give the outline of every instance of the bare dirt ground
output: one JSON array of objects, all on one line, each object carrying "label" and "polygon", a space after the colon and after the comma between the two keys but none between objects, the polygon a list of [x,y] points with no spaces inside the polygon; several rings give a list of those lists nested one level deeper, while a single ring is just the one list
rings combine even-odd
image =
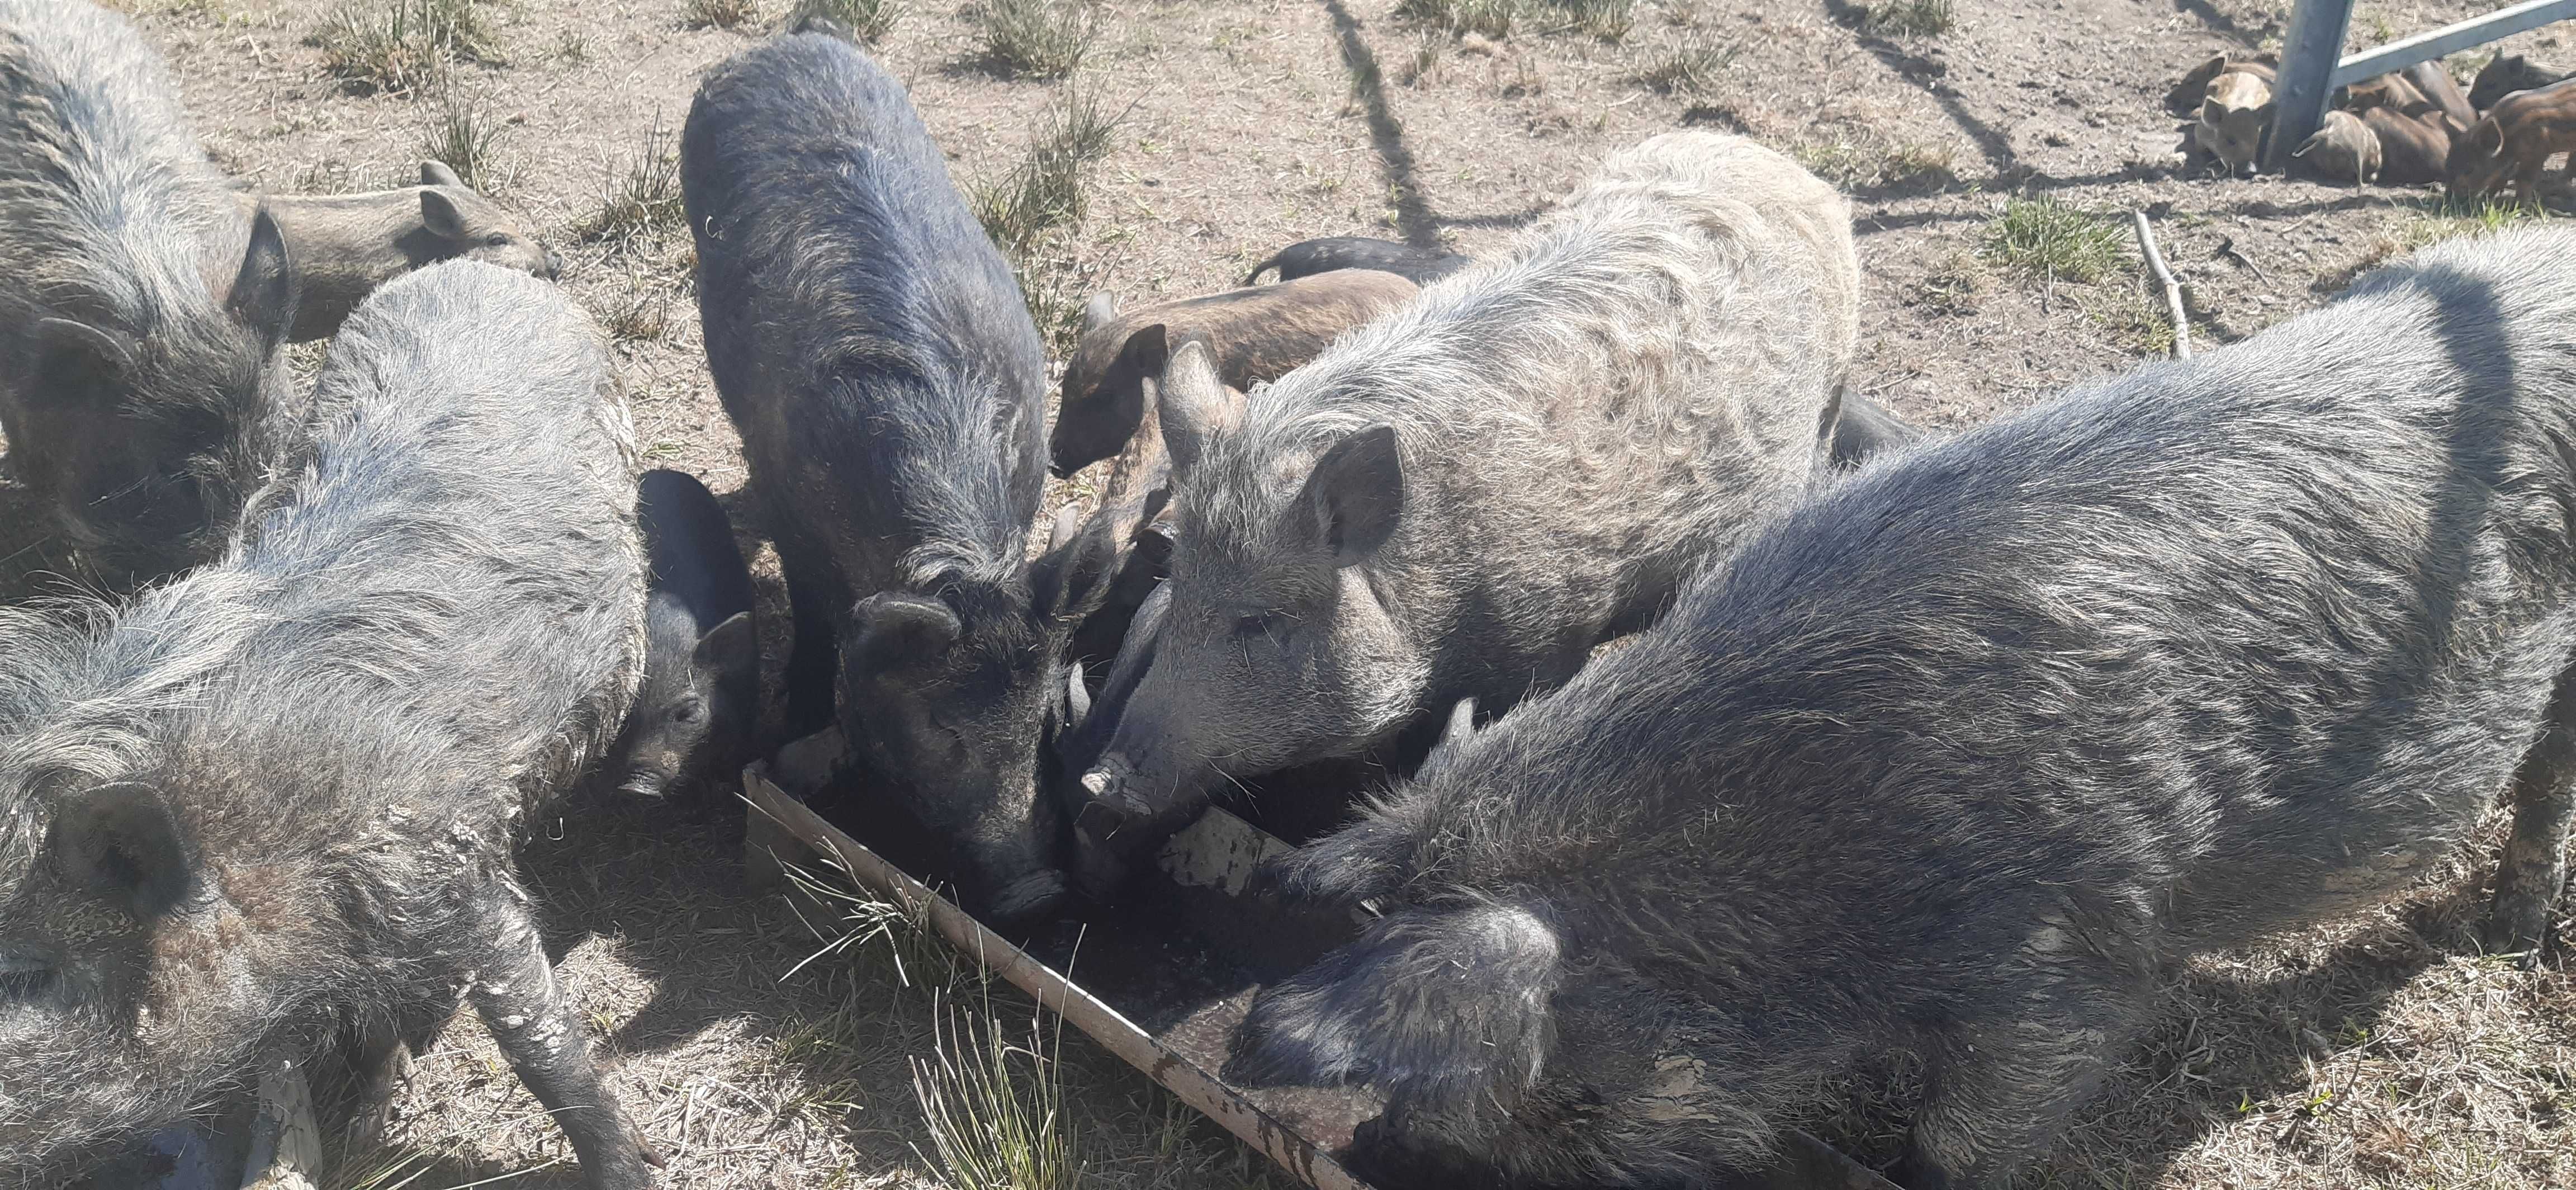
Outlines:
[{"label": "bare dirt ground", "polygon": [[[1972,424],[2162,351],[2170,338],[2124,246],[2099,279],[2045,271],[1990,246],[2009,201],[2041,199],[2090,213],[2149,212],[2189,292],[2195,341],[2221,344],[2318,302],[2363,262],[2473,226],[2419,191],[2183,176],[2162,94],[2196,60],[2275,42],[2290,5],[2232,0],[1983,0],[1937,34],[1878,33],[1858,3],[1642,0],[1613,40],[1538,2],[1506,36],[1465,36],[1383,0],[1119,0],[1099,6],[1095,44],[1069,82],[1014,79],[988,61],[971,0],[896,0],[897,21],[876,51],[903,76],[965,185],[995,181],[1018,161],[1040,114],[1072,88],[1102,97],[1124,118],[1088,182],[1086,216],[1047,235],[1028,272],[1051,320],[1087,287],[1145,300],[1224,288],[1279,245],[1318,234],[1371,233],[1473,253],[1494,250],[1609,151],[1683,124],[1742,131],[1793,151],[1853,195],[1867,287],[1859,384],[1902,414],[1940,427]],[[2576,980],[2562,959],[2527,973],[2470,941],[2494,850],[2481,844],[2404,902],[2332,931],[2194,963],[2167,995],[2164,1021],[2025,1187],[2576,1187]],[[482,0],[486,51],[411,93],[359,93],[308,43],[338,0],[124,0],[172,63],[207,142],[228,167],[275,190],[361,189],[404,182],[452,112],[479,138],[488,188],[567,249],[565,286],[615,331],[641,436],[655,463],[689,469],[731,494],[745,474],[701,360],[686,234],[653,201],[699,72],[778,28],[789,0]],[[907,1059],[930,1055],[963,985],[877,941],[802,961],[846,928],[740,887],[738,812],[727,795],[698,804],[644,806],[578,798],[542,827],[527,856],[566,973],[673,1187],[876,1187],[952,1182],[924,1125]],[[403,1097],[392,1148],[352,1156],[337,1186],[576,1185],[564,1145],[469,1016],[450,1029]],[[1253,1155],[1076,1036],[1052,1068],[1089,1186],[1282,1186]],[[2367,3],[2355,22],[2356,46],[2457,19],[2480,4]],[[1859,1153],[1888,1159],[1902,1113],[1865,1103],[1823,1128]],[[2576,66],[2576,50],[2546,29],[2507,46]],[[45,541],[0,546],[21,578],[48,558]],[[1026,1006],[997,993],[990,1013],[1025,1033]],[[620,192],[646,200],[641,218],[607,218]]]}]

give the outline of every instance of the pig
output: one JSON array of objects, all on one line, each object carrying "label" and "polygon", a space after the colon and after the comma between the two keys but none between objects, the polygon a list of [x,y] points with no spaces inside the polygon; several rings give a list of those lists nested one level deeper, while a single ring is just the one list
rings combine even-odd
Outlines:
[{"label": "pig", "polygon": [[2417,63],[2405,69],[2403,74],[2443,118],[2448,130],[2455,135],[2466,131],[2478,119],[2478,114],[2448,71],[2438,60]]},{"label": "pig", "polygon": [[2197,115],[2210,82],[2231,68],[2260,70],[2267,83],[2276,74],[2279,61],[2277,53],[2264,52],[2245,59],[2232,59],[2226,54],[2213,55],[2186,73],[2168,92],[2164,100],[2167,111],[2175,116],[2188,117]]},{"label": "pig", "polygon": [[637,481],[636,514],[647,546],[650,579],[646,609],[647,645],[641,691],[617,747],[623,791],[651,797],[727,777],[747,761],[759,710],[759,652],[752,581],[724,510],[698,479],[677,471],[654,468]]},{"label": "pig", "polygon": [[1829,426],[1824,435],[1824,462],[1833,469],[1851,469],[1880,453],[1897,449],[1923,438],[1924,432],[1861,393],[1841,391],[1833,402]]},{"label": "pig", "polygon": [[2442,181],[2455,142],[2443,117],[2437,111],[2410,117],[2391,107],[2380,106],[2363,110],[2358,115],[2380,147],[2381,166],[2377,181],[2394,185],[2412,185]]},{"label": "pig", "polygon": [[2356,185],[2367,184],[2378,176],[2383,164],[2382,149],[2378,138],[2362,117],[2345,110],[2334,110],[2326,113],[2320,128],[2292,152],[2292,157],[2302,161],[2320,177],[2339,181],[2348,179]]},{"label": "pig", "polygon": [[1491,713],[1570,677],[1597,644],[1651,623],[1689,573],[1727,553],[1759,518],[1812,480],[1826,408],[1854,353],[1858,280],[1847,206],[1834,190],[1786,158],[1743,138],[1689,130],[1663,135],[1613,157],[1562,206],[1524,231],[1514,246],[1350,335],[1246,403],[1238,425],[1225,425],[1214,360],[1195,342],[1176,350],[1159,392],[1160,427],[1175,467],[1171,601],[1156,649],[1100,760],[1075,778],[1075,877],[1089,894],[1110,896],[1133,863],[1203,808],[1210,782],[1378,752],[1413,724],[1472,696]]},{"label": "pig", "polygon": [[261,209],[242,219],[231,187],[198,145],[160,60],[125,19],[76,0],[0,0],[0,433],[8,442],[7,462],[96,586],[123,591],[213,559],[246,495],[264,483],[303,437],[301,408],[279,356],[297,304],[296,273],[273,216]]},{"label": "pig", "polygon": [[593,1190],[649,1187],[646,1155],[587,1053],[584,1022],[554,975],[512,854],[516,835],[604,750],[635,694],[643,640],[644,556],[632,520],[633,437],[600,334],[553,286],[491,265],[453,261],[390,281],[348,319],[317,382],[317,431],[308,466],[253,495],[227,555],[114,609],[103,604],[69,623],[17,609],[0,617],[0,941],[0,1168],[42,1172],[221,1104],[266,1065],[334,1053],[350,1033],[365,1038],[358,1061],[379,1080],[470,999],[518,1074],[563,1129]]},{"label": "pig", "polygon": [[1473,263],[1470,257],[1420,248],[1397,242],[1358,236],[1339,236],[1305,240],[1282,249],[1256,266],[1241,284],[1253,286],[1264,272],[1276,269],[1276,281],[1285,282],[1324,272],[1351,269],[1374,270],[1396,274],[1419,285],[1427,285],[1452,275]]},{"label": "pig", "polygon": [[2273,118],[2273,69],[2254,63],[2231,63],[2207,83],[2191,138],[2196,149],[2216,159],[2230,175],[2257,169]]},{"label": "pig", "polygon": [[1308,906],[1372,903],[1384,913],[1357,941],[1255,997],[1224,1071],[1247,1085],[1366,1083],[1387,1094],[1389,1111],[1355,1140],[1352,1164],[1381,1185],[1713,1185],[1764,1165],[1786,1122],[1824,1105],[1859,1060],[1910,1052],[1929,1066],[1898,1182],[1909,1187],[1999,1187],[2050,1144],[2157,1010],[2158,974],[2186,957],[2329,919],[2408,887],[2440,861],[2509,785],[2518,808],[2488,928],[2492,947],[2535,951],[2562,885],[2576,765],[2576,561],[2564,510],[2576,501],[2576,235],[2552,228],[2445,245],[2366,277],[2338,301],[2186,363],[2157,363],[1865,469],[1773,521],[1638,641],[1464,739],[1341,831],[1257,874],[1260,883]]},{"label": "pig", "polygon": [[[1045,583],[1023,558],[1044,480],[1044,368],[1039,340],[1009,268],[952,186],[942,157],[897,81],[850,43],[821,32],[796,32],[736,55],[704,77],[681,140],[683,198],[696,241],[701,318],[717,392],[743,440],[749,483],[775,541],[795,624],[784,684],[790,730],[801,735],[837,722],[850,746],[849,771],[945,842],[967,905],[997,922],[1038,917],[1063,898],[1062,827],[1055,800],[1038,798],[1039,746],[1061,709],[1060,649],[1069,626],[1056,611],[1084,594]],[[1097,566],[1071,565],[1047,574],[1097,574]]]},{"label": "pig", "polygon": [[1143,381],[1163,370],[1173,346],[1192,336],[1210,341],[1223,383],[1242,390],[1277,379],[1310,360],[1342,334],[1404,304],[1419,291],[1415,283],[1395,274],[1371,270],[1341,270],[1287,281],[1154,305],[1121,313],[1110,295],[1096,295],[1086,304],[1079,346],[1065,368],[1057,419],[1050,436],[1051,469],[1060,479],[1118,453],[1135,435],[1143,415]]},{"label": "pig", "polygon": [[2534,203],[2540,174],[2553,154],[2576,147],[2576,79],[2509,95],[2482,116],[2468,134],[2449,144],[2444,168],[2450,193],[2461,198],[2490,194],[2510,182],[2521,201]]},{"label": "pig", "polygon": [[2478,113],[2486,112],[2507,96],[2515,92],[2536,89],[2562,81],[2566,77],[2564,73],[2522,55],[2498,54],[2483,67],[2473,81],[2467,100]]},{"label": "pig", "polygon": [[555,280],[561,259],[516,218],[461,181],[448,166],[432,160],[420,164],[420,186],[349,195],[239,195],[245,210],[264,206],[276,221],[300,280],[300,300],[289,338],[299,342],[328,337],[369,292],[394,276],[443,259],[472,259]]}]

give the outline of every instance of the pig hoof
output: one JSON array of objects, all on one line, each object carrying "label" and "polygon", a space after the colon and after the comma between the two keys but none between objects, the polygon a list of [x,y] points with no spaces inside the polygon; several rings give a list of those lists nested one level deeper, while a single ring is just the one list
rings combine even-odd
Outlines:
[{"label": "pig hoof", "polygon": [[2485,947],[2490,954],[2519,954],[2518,966],[2527,970],[2536,967],[2546,944],[2549,925],[2549,905],[2545,899],[2525,896],[2499,897],[2492,907],[2484,935]]}]

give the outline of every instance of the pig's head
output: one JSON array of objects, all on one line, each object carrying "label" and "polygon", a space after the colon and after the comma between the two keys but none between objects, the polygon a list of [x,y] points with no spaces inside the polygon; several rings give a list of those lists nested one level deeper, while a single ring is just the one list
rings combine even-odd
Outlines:
[{"label": "pig's head", "polygon": [[1074,775],[1076,874],[1087,894],[1107,896],[1132,866],[1200,812],[1210,783],[1362,751],[1398,731],[1413,714],[1428,676],[1420,650],[1400,626],[1394,586],[1373,562],[1399,528],[1406,506],[1404,467],[1395,432],[1385,424],[1348,428],[1276,453],[1250,441],[1221,442],[1241,408],[1228,402],[1203,344],[1178,348],[1159,387],[1160,424],[1175,467],[1178,527],[1172,555],[1169,604],[1155,630],[1154,655],[1122,707],[1106,748],[1085,772]]},{"label": "pig's head", "polygon": [[2271,87],[2260,78],[2245,72],[2226,72],[2209,82],[2200,112],[2200,134],[2206,148],[2225,164],[2230,173],[2251,172],[2258,164],[2263,137],[2274,113]]},{"label": "pig's head", "polygon": [[276,355],[291,326],[300,289],[277,224],[264,209],[255,214],[243,255],[210,277],[192,251],[168,250],[79,292],[46,297],[57,304],[29,312],[17,336],[21,357],[0,364],[0,427],[11,441],[11,464],[21,479],[53,503],[63,535],[102,580],[116,587],[146,581],[206,560],[219,550],[248,486],[261,480],[253,459],[264,452],[288,383]]},{"label": "pig's head", "polygon": [[310,897],[312,870],[332,862],[307,841],[278,838],[309,810],[290,787],[262,782],[257,805],[196,797],[204,782],[232,779],[217,763],[101,781],[62,770],[12,773],[6,817],[0,819],[0,1166],[19,1171],[59,1169],[177,1121],[234,1087],[268,1045],[333,1013],[337,1001],[305,981],[331,972],[362,980],[346,952],[338,913]]},{"label": "pig's head", "polygon": [[1058,660],[1074,607],[1104,578],[1108,559],[1084,555],[1057,558],[1058,564],[981,576],[952,569],[906,591],[879,592],[856,602],[840,635],[842,659],[837,700],[842,731],[867,787],[884,790],[935,836],[947,840],[967,905],[987,918],[1004,921],[1036,917],[1056,907],[1064,893],[1064,816],[1040,772],[1047,745],[1071,718],[1068,673]]},{"label": "pig's head", "polygon": [[2466,134],[2455,138],[2447,155],[2444,173],[2449,193],[2457,197],[2473,197],[2491,192],[2502,185],[2514,159],[2506,152],[2501,124],[2494,114],[2483,116]]},{"label": "pig's head", "polygon": [[626,724],[620,752],[627,762],[620,788],[635,795],[660,796],[679,786],[719,777],[746,759],[758,710],[758,645],[750,612],[737,613],[701,633],[695,617],[675,596],[657,590],[647,599],[647,648],[644,682]]},{"label": "pig's head", "polygon": [[421,242],[402,245],[416,266],[446,259],[470,259],[551,280],[558,278],[560,257],[535,237],[525,225],[482,194],[467,185],[446,164],[425,160],[420,167]]},{"label": "pig's head", "polygon": [[1114,299],[1099,293],[1086,304],[1081,339],[1063,377],[1057,419],[1050,433],[1050,469],[1058,477],[1069,476],[1124,449],[1143,422],[1148,385],[1163,371],[1168,354],[1167,328],[1161,323],[1134,328],[1118,321]]}]

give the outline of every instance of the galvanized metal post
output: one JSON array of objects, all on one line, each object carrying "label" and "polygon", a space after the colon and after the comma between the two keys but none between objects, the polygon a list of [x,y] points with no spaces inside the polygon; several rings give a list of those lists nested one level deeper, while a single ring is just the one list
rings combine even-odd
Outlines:
[{"label": "galvanized metal post", "polygon": [[2268,169],[2281,170],[2290,152],[2320,126],[2332,89],[2331,79],[2341,58],[2354,0],[2298,0],[2285,36],[2275,92],[2275,113],[2265,164]]}]

